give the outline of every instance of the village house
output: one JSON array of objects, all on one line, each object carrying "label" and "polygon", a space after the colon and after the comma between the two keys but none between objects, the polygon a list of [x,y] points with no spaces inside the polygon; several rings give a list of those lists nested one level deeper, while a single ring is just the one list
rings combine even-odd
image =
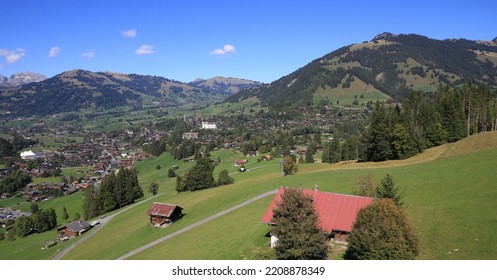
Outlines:
[{"label": "village house", "polygon": [[260,159],[262,161],[268,161],[272,159],[272,156],[269,154],[265,154],[267,155],[263,155]]},{"label": "village house", "polygon": [[[344,243],[348,240],[348,235],[351,231],[359,210],[367,206],[372,203],[373,199],[368,197],[349,195],[318,191],[317,185],[314,190],[306,189],[303,190],[304,194],[312,199],[314,206],[319,218],[319,225],[323,233],[324,233],[335,242],[340,242]],[[272,226],[276,226],[272,221],[273,215],[273,211],[282,200],[281,197],[287,187],[280,187],[277,193],[260,221]],[[277,236],[271,235],[271,248],[277,243]]]},{"label": "village house", "polygon": [[187,139],[191,140],[194,139],[198,139],[199,133],[197,132],[185,132],[184,134],[183,132],[182,139]]},{"label": "village house", "polygon": [[80,221],[75,221],[64,226],[58,228],[57,231],[59,238],[63,239],[67,239],[79,236],[93,227],[86,221],[78,220]]},{"label": "village house", "polygon": [[18,218],[24,216],[24,217],[28,217],[32,215],[32,213],[28,212],[23,212],[19,210],[13,210],[6,208],[0,208],[0,224],[2,224],[6,222],[7,220],[11,220],[15,221]]},{"label": "village house", "polygon": [[246,155],[248,157],[253,157],[257,156],[257,152],[255,151],[248,151]]},{"label": "village house", "polygon": [[248,160],[244,159],[238,159],[234,161],[234,166],[240,166],[248,163]]},{"label": "village house", "polygon": [[154,226],[161,226],[172,223],[182,217],[183,208],[176,205],[171,204],[154,202],[147,212],[147,214],[150,218],[150,224]]}]

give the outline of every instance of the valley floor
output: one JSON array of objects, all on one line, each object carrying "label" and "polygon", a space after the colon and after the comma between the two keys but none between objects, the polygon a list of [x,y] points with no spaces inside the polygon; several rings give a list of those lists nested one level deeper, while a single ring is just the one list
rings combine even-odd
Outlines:
[{"label": "valley floor", "polygon": [[[235,206],[261,194],[273,191],[281,185],[311,187],[318,184],[321,191],[350,193],[352,186],[360,176],[370,173],[378,180],[390,173],[404,195],[406,209],[421,239],[421,259],[496,259],[494,249],[497,245],[497,224],[493,223],[497,218],[495,211],[491,211],[497,202],[496,174],[497,152],[497,132],[475,135],[458,142],[434,148],[407,160],[375,163],[301,164],[296,175],[282,177],[277,162],[248,164],[249,172],[232,174],[236,184],[201,191],[176,194],[174,190],[175,180],[168,177],[154,167],[160,162],[164,167],[176,163],[169,155],[148,159],[135,166],[139,173],[141,186],[146,186],[154,180],[160,184],[159,194],[113,217],[105,226],[64,255],[62,259],[114,259],[122,257],[137,259],[256,259],[262,258],[261,252],[269,243],[268,226],[259,222],[271,200],[271,196],[253,202],[208,222],[199,225],[200,221]],[[51,232],[11,242],[5,240],[0,242],[0,259],[50,259],[70,244],[57,245],[51,252],[37,253],[39,247],[21,249],[25,252],[35,250],[27,254],[19,250],[22,245],[55,233]],[[177,204],[184,208],[184,218],[163,229],[149,227],[146,212],[153,201]],[[133,255],[125,255],[149,243],[184,229],[193,225],[197,225],[194,229],[168,239]],[[233,162],[231,152],[219,151],[214,156],[220,156],[227,165],[223,166],[233,173],[229,166]]]}]

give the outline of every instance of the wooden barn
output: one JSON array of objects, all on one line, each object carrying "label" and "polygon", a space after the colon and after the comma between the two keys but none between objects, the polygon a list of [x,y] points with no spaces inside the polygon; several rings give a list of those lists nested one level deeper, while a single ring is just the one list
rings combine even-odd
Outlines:
[{"label": "wooden barn", "polygon": [[87,231],[92,227],[88,222],[79,220],[80,221],[75,221],[71,223],[61,227],[57,229],[58,236],[61,238],[72,238],[78,236]]},{"label": "wooden barn", "polygon": [[[318,213],[319,225],[323,233],[337,242],[347,242],[348,236],[356,219],[359,210],[371,204],[373,200],[371,197],[356,196],[317,191],[317,187],[315,190],[303,189],[304,194],[312,199],[316,212]],[[272,221],[273,215],[273,211],[282,200],[281,195],[285,192],[286,187],[280,187],[272,202],[267,209],[260,222],[273,226],[275,225]],[[277,236],[271,236],[271,246],[274,246],[277,241]]]},{"label": "wooden barn", "polygon": [[156,226],[163,226],[164,224],[168,224],[173,222],[181,218],[183,208],[176,205],[171,204],[154,202],[147,212],[150,218],[150,224]]}]

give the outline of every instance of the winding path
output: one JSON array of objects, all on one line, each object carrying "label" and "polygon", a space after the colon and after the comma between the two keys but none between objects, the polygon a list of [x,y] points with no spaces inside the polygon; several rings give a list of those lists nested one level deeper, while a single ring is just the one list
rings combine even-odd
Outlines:
[{"label": "winding path", "polygon": [[169,239],[179,235],[199,226],[219,217],[238,209],[256,201],[271,195],[275,195],[277,193],[277,189],[269,192],[264,193],[246,201],[239,204],[209,217],[181,229],[163,237],[156,240],[147,244],[128,253],[117,258],[117,260],[121,260],[129,258],[129,257],[141,252],[158,244]]}]

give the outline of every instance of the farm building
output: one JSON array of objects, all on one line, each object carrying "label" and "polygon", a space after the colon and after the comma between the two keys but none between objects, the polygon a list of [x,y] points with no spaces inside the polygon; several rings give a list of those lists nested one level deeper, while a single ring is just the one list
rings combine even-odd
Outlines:
[{"label": "farm building", "polygon": [[58,236],[61,238],[72,238],[80,235],[87,231],[92,227],[89,223],[85,221],[79,220],[80,221],[75,221],[71,223],[61,227],[57,229]]},{"label": "farm building", "polygon": [[[359,210],[372,203],[373,199],[369,197],[357,196],[340,194],[318,191],[316,187],[314,190],[304,189],[304,194],[312,199],[314,206],[319,218],[319,225],[324,233],[335,241],[342,242],[346,242],[349,234],[356,219]],[[261,222],[272,226],[276,225],[272,221],[273,215],[273,211],[282,200],[281,195],[285,192],[285,187],[280,187],[272,202],[263,216]],[[277,240],[277,236],[271,236],[271,246],[274,246]]]},{"label": "farm building", "polygon": [[168,224],[173,222],[181,218],[183,208],[176,205],[171,204],[154,202],[147,212],[150,218],[150,224],[156,226],[163,226],[164,224]]}]

